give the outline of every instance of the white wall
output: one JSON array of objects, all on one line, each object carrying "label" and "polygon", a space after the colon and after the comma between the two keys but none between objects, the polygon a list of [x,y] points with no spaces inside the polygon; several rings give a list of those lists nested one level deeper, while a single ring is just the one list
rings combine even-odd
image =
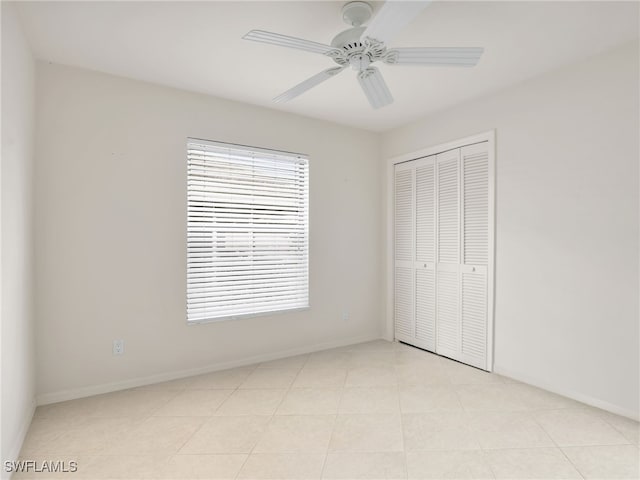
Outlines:
[{"label": "white wall", "polygon": [[1,276],[1,438],[0,459],[5,460],[16,459],[33,413],[35,389],[35,370],[33,296],[33,207],[32,196],[34,124],[34,60],[17,19],[13,5],[1,2],[2,32],[1,118],[2,122],[1,175],[1,246],[0,250]]},{"label": "white wall", "polygon": [[637,418],[639,405],[638,216],[639,102],[638,43],[632,43],[610,52],[545,75],[486,98],[471,102],[385,134],[381,143],[384,159],[493,129],[497,132],[495,371]]},{"label": "white wall", "polygon": [[[380,337],[381,301],[379,296],[380,218],[376,206],[379,202],[378,137],[371,133],[293,115],[69,67],[37,63],[37,247],[38,389],[42,403],[137,383],[136,379],[243,361],[255,357],[318,348],[322,346]],[[186,140],[188,136],[310,154],[310,310],[302,312],[192,326],[186,326]],[[111,354],[112,339],[125,339],[125,355],[116,358]],[[349,310],[350,320],[341,320],[341,311]]]},{"label": "white wall", "polygon": [[[36,207],[37,243],[38,391],[43,402],[94,393],[197,369],[220,366],[379,336],[383,327],[384,231],[384,159],[490,129],[497,128],[497,237],[495,370],[624,414],[638,416],[638,53],[638,44],[632,44],[382,135],[382,140],[373,134],[302,117],[63,66],[38,63]],[[185,141],[188,136],[301,152],[311,155],[311,309],[305,312],[195,326],[185,326]],[[123,357],[111,356],[111,340],[123,337],[127,350]],[[343,309],[351,311],[348,323],[339,318]]]}]

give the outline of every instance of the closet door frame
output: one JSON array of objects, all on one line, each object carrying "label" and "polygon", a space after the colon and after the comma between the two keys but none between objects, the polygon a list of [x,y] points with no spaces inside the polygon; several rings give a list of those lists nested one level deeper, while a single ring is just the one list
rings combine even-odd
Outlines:
[{"label": "closet door frame", "polygon": [[496,157],[495,146],[495,129],[486,132],[445,143],[427,147],[422,149],[395,157],[386,160],[386,183],[387,189],[386,200],[387,204],[386,247],[386,313],[385,338],[390,341],[394,341],[394,292],[395,260],[394,227],[395,223],[394,210],[394,178],[396,165],[445,152],[449,150],[460,148],[478,143],[487,142],[489,173],[489,229],[488,234],[489,246],[487,272],[487,371],[493,371],[494,341],[495,270],[495,161]]}]

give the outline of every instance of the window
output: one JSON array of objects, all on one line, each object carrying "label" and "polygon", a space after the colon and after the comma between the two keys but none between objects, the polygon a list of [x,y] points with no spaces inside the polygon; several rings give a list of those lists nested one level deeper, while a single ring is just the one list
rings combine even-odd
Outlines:
[{"label": "window", "polygon": [[304,155],[208,141],[188,139],[187,309],[188,322],[213,321],[304,308],[308,306],[308,158]]}]

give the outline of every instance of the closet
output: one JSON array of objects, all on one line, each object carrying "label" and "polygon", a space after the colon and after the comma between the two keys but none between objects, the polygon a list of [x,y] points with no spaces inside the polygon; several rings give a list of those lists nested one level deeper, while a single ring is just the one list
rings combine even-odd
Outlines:
[{"label": "closet", "polygon": [[483,141],[397,164],[394,168],[394,307],[395,339],[486,370],[491,368],[492,303],[493,286],[494,159],[489,141]]}]

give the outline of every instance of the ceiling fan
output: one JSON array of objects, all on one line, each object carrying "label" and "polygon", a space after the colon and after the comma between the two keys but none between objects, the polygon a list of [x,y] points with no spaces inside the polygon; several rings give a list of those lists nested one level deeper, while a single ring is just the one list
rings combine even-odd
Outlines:
[{"label": "ceiling fan", "polygon": [[289,101],[343,71],[349,66],[356,71],[358,80],[372,107],[377,109],[393,102],[393,98],[379,70],[370,64],[379,61],[391,65],[461,66],[468,67],[476,65],[483,52],[483,47],[434,47],[412,48],[388,48],[386,44],[394,35],[418,15],[431,2],[427,0],[401,1],[390,0],[383,5],[378,13],[367,26],[363,26],[371,17],[373,10],[370,4],[362,1],[353,1],[345,4],[342,10],[343,20],[352,27],[336,35],[329,45],[267,31],[253,30],[244,35],[243,39],[302,50],[330,57],[338,66],[327,69],[311,77],[273,99],[277,103]]}]

